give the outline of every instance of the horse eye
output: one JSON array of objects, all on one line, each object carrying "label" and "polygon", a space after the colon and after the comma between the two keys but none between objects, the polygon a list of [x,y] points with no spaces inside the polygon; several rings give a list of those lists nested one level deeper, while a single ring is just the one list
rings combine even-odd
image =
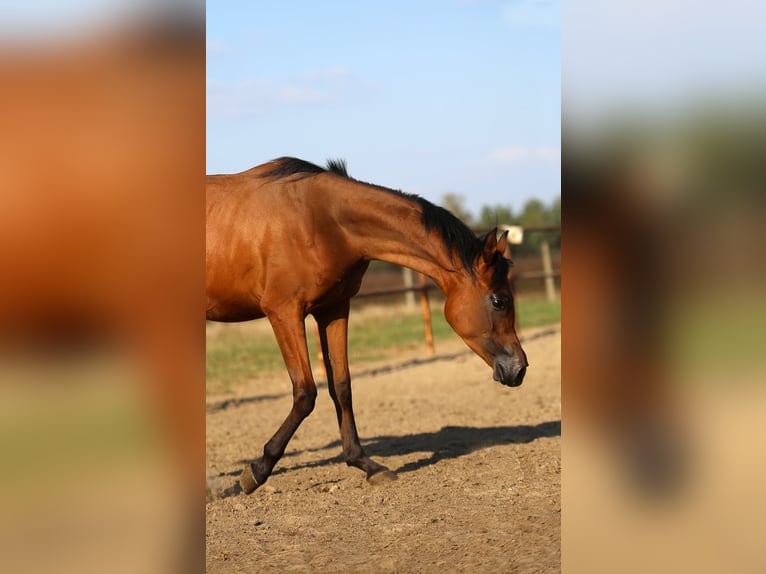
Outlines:
[{"label": "horse eye", "polygon": [[504,296],[494,294],[489,297],[493,306],[497,310],[504,310],[507,306],[508,302],[508,298]]}]

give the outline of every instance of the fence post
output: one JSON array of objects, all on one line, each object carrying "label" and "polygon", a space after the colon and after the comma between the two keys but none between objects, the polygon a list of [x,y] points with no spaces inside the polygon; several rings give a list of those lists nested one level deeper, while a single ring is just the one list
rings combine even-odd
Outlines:
[{"label": "fence post", "polygon": [[553,274],[553,270],[551,260],[549,241],[545,240],[541,244],[541,252],[543,268],[545,276],[544,277],[547,300],[549,302],[554,302],[556,298],[556,293]]},{"label": "fence post", "polygon": [[430,307],[428,293],[426,286],[427,281],[425,275],[419,273],[420,298],[424,321],[425,335],[428,356],[432,356],[435,354]]},{"label": "fence post", "polygon": [[327,373],[324,361],[324,355],[322,350],[321,339],[318,322],[313,320],[315,326],[315,330],[317,339],[317,352],[319,368],[321,374],[325,381],[329,380],[327,379]]},{"label": "fence post", "polygon": [[[414,287],[414,271],[411,269],[406,267],[402,267],[402,271],[403,281],[405,287]],[[415,309],[415,295],[414,291],[405,291],[405,304],[408,309]]]}]

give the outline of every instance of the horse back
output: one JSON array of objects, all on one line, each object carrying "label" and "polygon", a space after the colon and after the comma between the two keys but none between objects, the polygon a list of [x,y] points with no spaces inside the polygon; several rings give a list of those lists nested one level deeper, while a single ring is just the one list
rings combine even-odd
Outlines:
[{"label": "horse back", "polygon": [[223,321],[249,320],[267,315],[272,310],[283,306],[301,304],[306,313],[340,299],[351,297],[357,291],[367,265],[353,250],[334,214],[336,200],[323,185],[317,185],[317,177],[274,179],[262,177],[263,166],[238,174],[207,177],[206,256],[206,279],[209,319]]}]

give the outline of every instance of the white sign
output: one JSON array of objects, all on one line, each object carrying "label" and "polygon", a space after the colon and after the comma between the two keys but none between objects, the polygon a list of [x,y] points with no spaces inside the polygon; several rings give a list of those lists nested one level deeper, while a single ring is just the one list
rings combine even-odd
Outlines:
[{"label": "white sign", "polygon": [[500,227],[502,231],[507,231],[508,235],[507,239],[509,243],[516,245],[520,245],[523,241],[523,227],[517,226],[504,225]]}]

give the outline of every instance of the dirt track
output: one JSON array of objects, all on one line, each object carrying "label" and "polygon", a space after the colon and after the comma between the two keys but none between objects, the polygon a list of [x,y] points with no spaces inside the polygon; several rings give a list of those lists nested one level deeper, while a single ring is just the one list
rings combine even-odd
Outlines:
[{"label": "dirt track", "polygon": [[523,386],[506,388],[491,380],[491,369],[467,350],[461,341],[439,344],[436,359],[428,361],[420,355],[394,356],[384,364],[351,365],[356,418],[363,445],[370,456],[397,472],[399,480],[378,486],[367,485],[362,472],[342,462],[335,412],[325,386],[321,384],[316,409],[302,425],[267,483],[251,495],[221,496],[223,490],[235,483],[244,464],[255,458],[291,408],[291,394],[286,372],[258,379],[225,395],[207,396],[207,443],[209,486],[216,497],[207,504],[207,572],[556,572],[560,570],[560,331],[558,327],[529,330],[523,333],[530,366]]}]

